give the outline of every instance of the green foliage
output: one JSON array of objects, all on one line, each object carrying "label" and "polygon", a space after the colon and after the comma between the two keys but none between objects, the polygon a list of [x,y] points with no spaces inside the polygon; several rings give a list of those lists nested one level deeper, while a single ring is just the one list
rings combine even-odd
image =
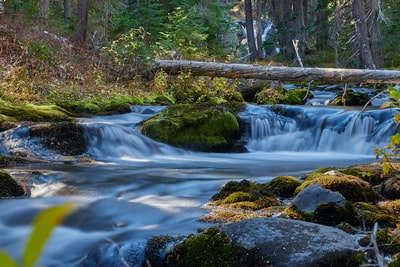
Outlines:
[{"label": "green foliage", "polygon": [[[60,205],[49,208],[42,211],[37,215],[33,223],[33,228],[32,232],[27,241],[24,251],[22,255],[22,267],[33,267],[38,259],[45,244],[51,233],[53,229],[63,221],[65,217],[69,215],[73,211],[74,207],[72,203],[65,203]],[[2,267],[15,267],[20,265],[5,253],[0,251],[0,262],[2,263]]]},{"label": "green foliage", "polygon": [[150,35],[143,27],[131,29],[128,33],[121,36],[110,44],[110,45],[104,48],[105,50],[114,62],[116,66],[117,78],[136,71],[140,68],[143,68],[144,64],[150,61],[152,56],[152,50],[151,46],[148,41]]},{"label": "green foliage", "polygon": [[46,61],[51,64],[52,64],[55,58],[54,55],[55,51],[52,47],[43,42],[35,41],[32,42],[28,44],[28,54],[30,57],[34,57],[42,61]]},{"label": "green foliage", "polygon": [[171,54],[175,54],[174,57],[183,57],[187,59],[198,59],[203,57],[206,53],[205,41],[208,37],[207,30],[200,22],[199,11],[197,6],[192,6],[186,10],[180,7],[175,8],[175,10],[169,14],[168,19],[167,32],[163,32],[164,38],[160,45],[167,51],[170,51]]},{"label": "green foliage", "polygon": [[[374,147],[374,152],[377,159],[381,157],[381,162],[384,176],[386,175],[394,168],[393,163],[397,162],[399,157],[400,139],[400,133],[396,132],[394,135],[390,136],[390,139],[386,146],[387,147],[382,148]],[[392,106],[398,107],[400,103],[400,90],[395,87],[389,87],[388,89],[390,96],[392,100],[391,105]],[[395,113],[394,118],[396,128],[398,127],[400,120],[400,113]]]}]

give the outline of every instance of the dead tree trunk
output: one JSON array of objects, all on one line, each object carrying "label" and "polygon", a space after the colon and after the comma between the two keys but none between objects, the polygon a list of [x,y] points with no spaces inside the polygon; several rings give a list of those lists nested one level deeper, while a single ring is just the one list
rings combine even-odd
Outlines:
[{"label": "dead tree trunk", "polygon": [[230,78],[242,78],[287,81],[299,81],[303,82],[316,81],[320,81],[328,83],[366,83],[375,84],[379,83],[386,84],[395,84],[400,83],[400,71],[382,70],[356,69],[315,68],[281,67],[257,65],[245,64],[231,64],[208,62],[177,60],[155,60],[154,70],[159,70],[161,69],[172,75],[190,71],[192,75],[197,76],[223,77]]}]

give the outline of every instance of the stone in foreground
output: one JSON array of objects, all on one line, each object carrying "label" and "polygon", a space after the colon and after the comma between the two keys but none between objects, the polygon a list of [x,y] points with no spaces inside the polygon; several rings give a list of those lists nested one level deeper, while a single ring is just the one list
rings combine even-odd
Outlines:
[{"label": "stone in foreground", "polygon": [[333,227],[316,224],[300,221],[277,218],[257,218],[242,221],[226,225],[221,227],[221,232],[226,234],[233,243],[248,249],[256,248],[264,259],[268,259],[271,265],[275,267],[290,267],[294,266],[298,267],[319,266],[346,266],[350,262],[356,259],[359,252],[359,246],[353,236]]}]

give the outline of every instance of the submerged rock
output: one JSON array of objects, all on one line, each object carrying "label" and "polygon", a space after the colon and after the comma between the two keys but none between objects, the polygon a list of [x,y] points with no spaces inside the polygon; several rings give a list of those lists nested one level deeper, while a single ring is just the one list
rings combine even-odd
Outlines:
[{"label": "submerged rock", "polygon": [[353,236],[333,227],[300,221],[277,218],[256,218],[229,224],[221,227],[221,232],[227,235],[233,244],[238,245],[247,249],[257,249],[259,255],[263,258],[269,261],[272,266],[278,267],[335,266],[357,266],[363,262],[363,256],[359,251],[360,247]]},{"label": "submerged rock", "polygon": [[32,137],[38,138],[41,143],[48,148],[54,150],[58,153],[64,155],[70,156],[74,156],[79,155],[86,152],[86,146],[85,141],[83,135],[83,129],[79,124],[70,122],[59,122],[61,123],[56,123],[40,124],[29,127],[29,136]]}]

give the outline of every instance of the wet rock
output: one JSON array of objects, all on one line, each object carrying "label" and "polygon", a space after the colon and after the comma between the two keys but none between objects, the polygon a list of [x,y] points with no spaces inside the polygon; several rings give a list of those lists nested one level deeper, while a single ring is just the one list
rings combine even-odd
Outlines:
[{"label": "wet rock", "polygon": [[301,181],[296,178],[292,176],[280,176],[276,177],[268,183],[266,184],[269,190],[274,194],[279,197],[288,198],[293,197],[296,188],[301,185]]},{"label": "wet rock", "polygon": [[144,253],[145,241],[127,242],[118,244],[110,239],[105,241],[106,243],[101,244],[96,248],[89,252],[79,265],[83,267],[117,267],[121,266],[142,267],[142,263],[144,262]]},{"label": "wet rock", "polygon": [[165,259],[164,265],[156,265],[159,266],[211,266],[231,267],[254,266],[261,266],[266,267],[271,265],[261,256],[257,252],[257,248],[247,249],[235,244],[231,244],[227,236],[218,229],[216,228],[209,228],[207,231],[198,235],[191,235],[183,242],[175,246]]},{"label": "wet rock", "polygon": [[0,199],[3,198],[17,197],[25,195],[25,192],[22,186],[17,183],[8,173],[1,171],[0,172]]},{"label": "wet rock", "polygon": [[70,156],[74,156],[82,154],[87,150],[83,135],[83,129],[79,124],[70,122],[59,122],[61,123],[56,123],[40,124],[29,127],[29,136],[35,138],[39,138],[39,142],[41,143],[46,147],[55,151],[60,154]]},{"label": "wet rock", "polygon": [[333,203],[341,207],[345,207],[346,199],[340,194],[336,192],[333,192],[324,188],[318,184],[314,184],[307,187],[300,191],[293,201],[293,205],[297,207],[300,211],[307,212],[314,212],[318,206],[318,205],[322,204]]},{"label": "wet rock", "polygon": [[[331,105],[342,105],[355,106],[353,105],[361,106],[366,104],[370,99],[371,98],[367,95],[369,94],[359,92],[351,91],[347,91],[344,98],[343,99],[343,95],[341,95],[337,96],[333,101],[332,99]],[[344,104],[343,101],[343,100],[345,100]]]},{"label": "wet rock", "polygon": [[[257,218],[242,221],[226,225],[221,227],[221,232],[228,236],[232,243],[248,249],[252,249],[257,248],[260,256],[269,261],[272,266],[279,267],[339,266],[357,266],[363,262],[363,256],[359,252],[359,246],[353,236],[333,227],[293,220],[277,218]],[[352,261],[354,265],[345,265]]]},{"label": "wet rock", "polygon": [[199,104],[183,104],[170,107],[164,110],[159,114],[144,122],[141,130],[143,134],[157,141],[165,143],[182,148],[206,152],[242,152],[246,149],[240,145],[240,139],[241,133],[239,119],[230,111],[226,107],[222,106]]}]

